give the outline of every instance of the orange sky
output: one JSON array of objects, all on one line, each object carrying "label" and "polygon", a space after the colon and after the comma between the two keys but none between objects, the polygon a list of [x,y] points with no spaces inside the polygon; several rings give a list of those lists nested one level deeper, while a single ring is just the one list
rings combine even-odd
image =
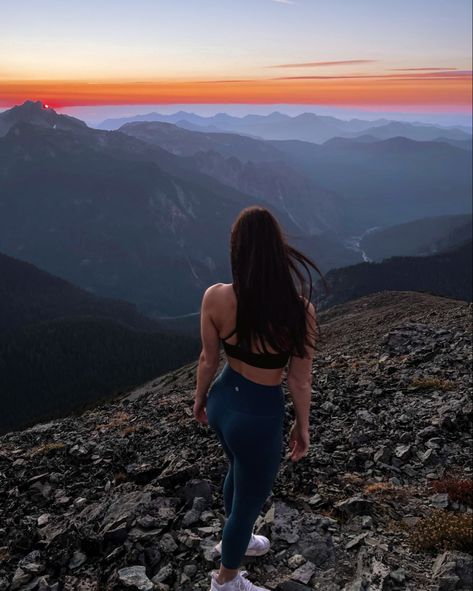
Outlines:
[{"label": "orange sky", "polygon": [[244,103],[263,104],[267,103],[351,105],[420,106],[441,108],[448,105],[449,110],[466,111],[471,110],[472,98],[472,80],[471,71],[452,72],[386,74],[376,75],[352,74],[348,76],[321,76],[307,77],[289,76],[274,78],[227,80],[176,80],[135,82],[126,80],[118,81],[90,82],[69,80],[0,80],[0,105],[5,106],[21,103],[26,99],[39,100],[57,108],[69,106],[92,105],[198,103]]},{"label": "orange sky", "polygon": [[472,0],[407,0],[403,3],[380,0],[191,0],[119,2],[115,0],[22,0],[2,3],[0,46],[0,108],[7,108],[30,99],[60,107],[104,105],[215,104],[279,104],[330,105],[344,107],[432,110],[470,111],[472,100]]}]

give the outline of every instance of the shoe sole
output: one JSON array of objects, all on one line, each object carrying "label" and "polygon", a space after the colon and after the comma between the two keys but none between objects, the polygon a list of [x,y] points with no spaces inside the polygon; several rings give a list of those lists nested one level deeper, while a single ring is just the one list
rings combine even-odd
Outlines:
[{"label": "shoe sole", "polygon": [[[261,556],[266,554],[269,552],[270,548],[268,548],[262,551],[255,550],[251,550],[246,553],[245,552],[245,556]],[[220,555],[221,553],[221,549],[217,546],[215,546],[214,548]]]}]

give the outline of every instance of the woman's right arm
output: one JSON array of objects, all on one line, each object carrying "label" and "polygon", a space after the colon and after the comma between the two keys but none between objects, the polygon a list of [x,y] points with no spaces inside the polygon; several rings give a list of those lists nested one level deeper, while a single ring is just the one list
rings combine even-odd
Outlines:
[{"label": "woman's right arm", "polygon": [[[306,347],[306,356],[302,358],[292,355],[287,375],[287,383],[290,395],[293,401],[295,414],[295,421],[290,433],[291,459],[296,461],[306,455],[310,444],[309,435],[309,422],[312,386],[312,364],[315,351],[312,347]],[[310,302],[306,312],[306,318],[308,334],[312,337],[315,332],[315,308]]]}]

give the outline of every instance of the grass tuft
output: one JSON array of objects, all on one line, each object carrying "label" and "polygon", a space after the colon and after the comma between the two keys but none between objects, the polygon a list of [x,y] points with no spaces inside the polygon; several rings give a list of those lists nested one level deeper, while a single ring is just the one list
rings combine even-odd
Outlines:
[{"label": "grass tuft", "polygon": [[437,493],[447,493],[451,501],[457,502],[473,506],[473,480],[471,479],[445,478],[431,483],[432,489]]},{"label": "grass tuft", "polygon": [[451,381],[442,378],[434,377],[420,377],[411,379],[411,387],[421,390],[433,390],[448,391],[452,389],[454,385]]},{"label": "grass tuft", "polygon": [[409,543],[414,551],[423,552],[441,552],[447,550],[454,550],[470,552],[473,541],[473,514],[467,513],[457,513],[441,510],[435,510],[428,516],[418,521],[411,531],[409,538]]}]

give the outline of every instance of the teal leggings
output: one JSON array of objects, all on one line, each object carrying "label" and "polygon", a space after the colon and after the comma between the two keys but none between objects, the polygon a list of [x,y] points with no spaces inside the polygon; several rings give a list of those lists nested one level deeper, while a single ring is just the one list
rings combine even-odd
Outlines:
[{"label": "teal leggings", "polygon": [[265,501],[270,493],[281,462],[283,450],[283,434],[285,411],[283,390],[280,385],[270,386],[259,384],[244,377],[232,368],[227,362],[209,390],[206,409],[209,426],[215,431],[229,461],[228,471],[224,481],[223,492],[226,521],[223,529],[221,561],[222,565],[229,569],[237,569],[240,565],[249,543],[255,522]]}]

